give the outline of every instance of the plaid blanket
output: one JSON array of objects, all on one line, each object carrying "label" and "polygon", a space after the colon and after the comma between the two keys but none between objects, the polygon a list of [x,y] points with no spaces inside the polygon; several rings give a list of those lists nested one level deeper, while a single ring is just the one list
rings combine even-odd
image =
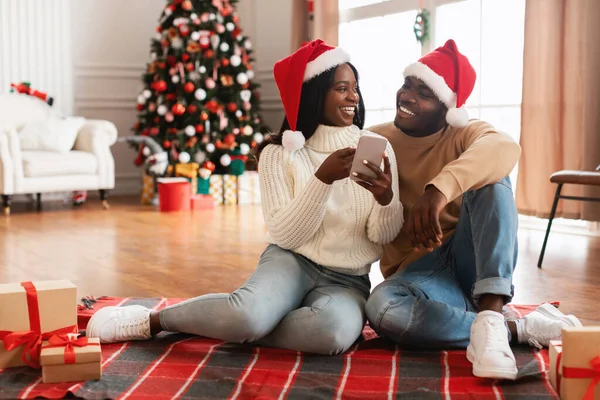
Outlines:
[{"label": "plaid blanket", "polygon": [[[160,399],[164,398],[199,399],[395,399],[535,399],[558,398],[549,383],[547,373],[549,363],[547,350],[538,351],[529,347],[518,347],[514,349],[519,368],[519,379],[514,382],[486,380],[473,377],[464,351],[419,351],[403,349],[378,337],[370,328],[366,327],[361,341],[344,355],[333,357],[307,355],[291,351],[232,344],[220,341],[179,334],[162,334],[154,340],[107,345],[102,345],[103,363],[103,378],[97,381],[50,384],[41,384],[40,371],[25,367],[0,370],[0,398],[61,398],[68,395],[88,399]],[[79,327],[85,327],[91,315],[100,308],[109,305],[142,304],[151,308],[159,309],[184,299],[124,299],[100,298],[91,309],[81,305],[79,312]],[[532,311],[536,306],[509,306],[505,312],[519,315]]]}]

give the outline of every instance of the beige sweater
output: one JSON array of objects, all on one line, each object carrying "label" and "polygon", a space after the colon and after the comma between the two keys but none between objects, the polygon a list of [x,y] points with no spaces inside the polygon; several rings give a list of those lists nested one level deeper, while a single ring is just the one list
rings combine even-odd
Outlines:
[{"label": "beige sweater", "polygon": [[[446,197],[449,203],[440,215],[440,222],[444,235],[444,242],[450,237],[457,224],[464,192],[497,182],[509,174],[515,166],[521,154],[520,146],[509,136],[498,131],[488,123],[473,119],[466,128],[449,127],[430,136],[422,138],[411,137],[403,133],[390,122],[375,126],[368,129],[387,138],[394,150],[397,161],[399,177],[400,199],[404,207],[405,218],[423,193],[426,186],[431,184],[438,188]],[[384,254],[381,261],[382,274],[387,277],[421,257],[425,252],[414,252],[408,235],[403,229],[393,242],[384,246]]]},{"label": "beige sweater", "polygon": [[388,206],[379,206],[372,194],[348,178],[327,185],[314,176],[321,163],[333,152],[343,148],[356,146],[359,138],[365,132],[354,126],[342,128],[321,125],[301,150],[290,153],[278,145],[269,145],[260,153],[259,174],[263,213],[268,230],[267,241],[300,254],[320,265],[350,275],[362,275],[369,272],[372,263],[381,258],[383,244],[392,241],[401,229],[403,220],[402,206],[399,200],[397,168],[393,152],[388,144],[387,152],[392,169],[393,198]]}]

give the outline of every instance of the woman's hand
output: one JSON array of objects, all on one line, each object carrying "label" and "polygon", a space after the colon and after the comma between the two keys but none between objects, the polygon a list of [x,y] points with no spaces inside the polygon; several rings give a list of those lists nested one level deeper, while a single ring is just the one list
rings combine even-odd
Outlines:
[{"label": "woman's hand", "polygon": [[318,169],[315,174],[318,179],[327,184],[331,184],[336,181],[346,178],[349,176],[352,163],[355,152],[355,148],[344,148],[346,149],[341,149],[334,152],[327,157]]},{"label": "woman's hand", "polygon": [[355,172],[354,174],[359,180],[355,182],[372,193],[375,199],[380,205],[385,206],[389,204],[393,197],[393,192],[391,186],[392,181],[390,164],[387,155],[384,154],[384,169],[383,171],[376,165],[364,159],[363,163],[376,174],[376,178],[372,178],[363,174]]}]

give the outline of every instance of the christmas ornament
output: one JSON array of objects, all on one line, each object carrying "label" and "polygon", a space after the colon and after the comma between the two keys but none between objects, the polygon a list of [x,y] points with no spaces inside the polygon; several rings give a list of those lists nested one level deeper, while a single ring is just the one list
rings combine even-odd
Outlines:
[{"label": "christmas ornament", "polygon": [[238,74],[236,78],[237,82],[241,85],[243,85],[248,82],[248,75],[245,73],[242,72]]},{"label": "christmas ornament", "polygon": [[152,127],[154,128],[151,128],[149,132],[151,136],[155,136],[159,134],[159,129],[156,127]]},{"label": "christmas ornament", "polygon": [[162,116],[165,115],[168,110],[167,106],[165,105],[160,105],[157,110],[157,113]]},{"label": "christmas ornament", "polygon": [[246,125],[243,129],[243,134],[248,136],[253,134],[254,132],[253,128],[249,125]]},{"label": "christmas ornament", "polygon": [[199,41],[200,46],[202,49],[206,49],[211,45],[210,40],[208,36],[202,36]]},{"label": "christmas ornament", "polygon": [[190,42],[185,50],[189,53],[195,54],[201,51],[201,47],[199,43],[195,42]]},{"label": "christmas ornament", "polygon": [[184,53],[181,57],[181,58],[183,62],[187,62],[190,58],[190,55],[188,53]]},{"label": "christmas ornament", "polygon": [[222,66],[225,67],[229,66],[230,62],[228,59],[223,59],[221,62]]},{"label": "christmas ornament", "polygon": [[203,13],[200,18],[203,23],[205,23],[209,21],[209,14],[207,13]]},{"label": "christmas ornament", "polygon": [[225,32],[226,28],[221,24],[216,24],[215,29],[217,33],[222,34]]},{"label": "christmas ornament", "polygon": [[232,131],[234,135],[239,135],[240,131],[240,129],[238,128],[234,128]]},{"label": "christmas ornament", "polygon": [[167,87],[167,85],[165,81],[164,80],[160,80],[152,83],[151,87],[158,92],[161,92],[166,91]]},{"label": "christmas ornament", "polygon": [[195,131],[198,133],[200,133],[204,132],[204,126],[201,124],[197,124],[195,127]]},{"label": "christmas ornament", "polygon": [[228,22],[226,25],[226,29],[231,32],[232,31],[235,29],[235,25],[231,22]]},{"label": "christmas ornament", "polygon": [[261,143],[264,139],[264,138],[263,134],[259,133],[256,133],[253,138],[256,143]]},{"label": "christmas ornament", "polygon": [[183,46],[183,41],[181,38],[177,37],[171,40],[171,47],[175,49],[181,49]]},{"label": "christmas ornament", "polygon": [[207,70],[205,66],[203,65],[199,67],[198,71],[202,74],[206,73]]},{"label": "christmas ornament", "polygon": [[146,101],[146,97],[141,94],[142,95],[139,95],[137,100],[139,104],[144,104]]},{"label": "christmas ornament", "polygon": [[243,114],[241,110],[237,110],[235,114],[236,116],[236,117],[240,118]]},{"label": "christmas ornament", "polygon": [[209,171],[214,172],[214,171],[216,168],[215,164],[214,163],[210,161],[206,161],[202,166],[202,168],[208,169]]},{"label": "christmas ornament", "polygon": [[225,167],[229,166],[231,163],[231,157],[227,154],[223,154],[225,155],[221,156],[220,161],[221,165],[222,165]]},{"label": "christmas ornament", "polygon": [[210,153],[214,152],[215,148],[214,144],[210,143],[206,144],[206,151]]},{"label": "christmas ornament", "polygon": [[165,116],[165,120],[170,123],[171,121],[172,123],[174,119],[174,115],[172,113],[168,112]]},{"label": "christmas ornament", "polygon": [[220,49],[222,52],[226,52],[229,51],[229,47],[230,48],[228,43],[224,42],[220,45]]},{"label": "christmas ornament", "polygon": [[179,29],[180,31],[181,36],[185,37],[189,35],[190,31],[188,26],[186,25],[181,25]]},{"label": "christmas ornament", "polygon": [[248,102],[250,101],[252,94],[250,90],[242,90],[240,93],[240,97],[243,101]]},{"label": "christmas ornament", "polygon": [[177,75],[173,75],[171,79],[173,83],[177,84],[180,80],[179,76]]},{"label": "christmas ornament", "polygon": [[193,136],[185,142],[185,147],[189,148],[193,148],[194,146],[197,142],[197,138],[194,136]]},{"label": "christmas ornament", "polygon": [[170,16],[172,14],[173,10],[169,7],[170,8],[166,8],[164,11],[164,13],[166,16]]},{"label": "christmas ornament", "polygon": [[210,38],[210,40],[212,48],[216,50],[219,45],[220,41],[220,37],[217,35],[212,35]]},{"label": "christmas ornament", "polygon": [[194,91],[195,89],[195,87],[193,83],[191,82],[187,82],[184,86],[184,91],[188,93],[190,93]]},{"label": "christmas ornament", "polygon": [[191,157],[189,153],[187,152],[182,152],[180,153],[179,154],[178,159],[180,163],[188,163],[191,159]]},{"label": "christmas ornament", "polygon": [[216,86],[216,84],[214,80],[210,78],[208,78],[205,83],[205,86],[209,89],[214,89]]},{"label": "christmas ornament", "polygon": [[165,140],[162,145],[164,146],[162,147],[167,149],[171,147],[171,142],[167,140]]},{"label": "christmas ornament", "polygon": [[221,81],[222,85],[228,87],[233,85],[233,78],[229,75],[221,75]]},{"label": "christmas ornament", "polygon": [[208,115],[207,113],[203,111],[200,116],[200,118],[204,121],[208,120]]},{"label": "christmas ornament", "polygon": [[[206,160],[206,156],[203,151],[198,151],[195,156],[195,159],[196,163],[201,164]],[[210,170],[209,172],[209,177],[210,175]],[[206,179],[205,177],[204,179]]]},{"label": "christmas ornament", "polygon": [[241,154],[245,155],[249,154],[250,150],[250,146],[248,144],[244,143],[243,142],[240,146],[240,150]]},{"label": "christmas ornament", "polygon": [[205,51],[205,57],[210,59],[214,57],[214,51],[209,49]]},{"label": "christmas ornament", "polygon": [[243,109],[247,111],[250,111],[251,109],[251,103],[249,102],[244,102],[243,105]]},{"label": "christmas ornament", "polygon": [[241,66],[241,57],[237,55],[233,55],[230,60],[231,64],[234,67],[238,67],[240,64]]},{"label": "christmas ornament", "polygon": [[198,41],[200,38],[200,33],[197,31],[193,31],[195,32],[192,32],[191,36],[190,36],[193,41]]},{"label": "christmas ornament", "polygon": [[152,94],[150,90],[147,89],[143,91],[143,93],[144,97],[149,98],[153,95]]},{"label": "christmas ornament", "polygon": [[185,112],[185,108],[186,107],[179,103],[176,104],[172,106],[172,112],[176,115],[183,115]]},{"label": "christmas ornament", "polygon": [[188,125],[185,129],[184,131],[186,135],[191,137],[196,135],[196,131],[193,125]]},{"label": "christmas ornament", "polygon": [[420,9],[416,17],[415,22],[413,28],[414,33],[417,41],[422,44],[428,40],[429,36],[430,21],[429,20],[429,10],[421,8]]},{"label": "christmas ornament", "polygon": [[148,110],[151,112],[155,112],[156,110],[156,104],[152,103],[151,102],[148,106]]},{"label": "christmas ornament", "polygon": [[251,50],[252,48],[252,44],[250,40],[248,39],[244,42],[244,46],[247,50]]},{"label": "christmas ornament", "polygon": [[194,20],[198,18],[198,15],[196,13],[192,13],[190,16],[191,19]]},{"label": "christmas ornament", "polygon": [[207,95],[205,90],[201,88],[200,88],[195,91],[195,98],[201,101],[202,101],[206,98],[206,94]]},{"label": "christmas ornament", "polygon": [[196,113],[198,109],[197,108],[194,104],[192,104],[187,107],[187,112],[191,114],[192,114]]},{"label": "christmas ornament", "polygon": [[216,19],[216,15],[214,13],[210,13],[209,16],[209,20],[214,21]]},{"label": "christmas ornament", "polygon": [[225,145],[229,147],[229,148],[235,144],[235,136],[232,134],[227,134],[224,139],[223,142]]},{"label": "christmas ornament", "polygon": [[234,103],[230,103],[227,105],[227,109],[228,111],[233,113],[234,112],[237,110],[237,105]]},{"label": "christmas ornament", "polygon": [[249,79],[253,79],[255,75],[254,71],[250,69],[246,72],[246,73]]},{"label": "christmas ornament", "polygon": [[188,0],[187,0],[182,3],[182,8],[187,11],[188,11],[192,10],[193,6],[192,7],[192,2]]}]

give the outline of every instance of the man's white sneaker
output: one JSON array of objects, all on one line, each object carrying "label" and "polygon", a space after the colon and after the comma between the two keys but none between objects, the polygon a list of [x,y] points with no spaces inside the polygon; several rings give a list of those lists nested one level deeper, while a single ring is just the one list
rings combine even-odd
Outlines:
[{"label": "man's white sneaker", "polygon": [[150,309],[139,305],[122,307],[106,307],[99,310],[95,313],[89,321],[86,330],[86,336],[99,338],[101,343],[111,343],[136,340],[146,340],[151,338],[150,321]]},{"label": "man's white sneaker", "polygon": [[473,365],[473,376],[485,378],[516,380],[518,371],[515,358],[510,346],[508,338],[508,332],[503,314],[492,311],[482,311],[477,316],[471,327],[470,340],[467,350],[467,358]]},{"label": "man's white sneaker", "polygon": [[536,310],[516,321],[517,331],[517,338],[519,343],[527,343],[530,345],[541,349],[548,346],[551,340],[557,340],[561,338],[562,330],[563,327],[578,327],[582,326],[581,322],[573,315],[566,315],[548,302],[537,307]]}]

